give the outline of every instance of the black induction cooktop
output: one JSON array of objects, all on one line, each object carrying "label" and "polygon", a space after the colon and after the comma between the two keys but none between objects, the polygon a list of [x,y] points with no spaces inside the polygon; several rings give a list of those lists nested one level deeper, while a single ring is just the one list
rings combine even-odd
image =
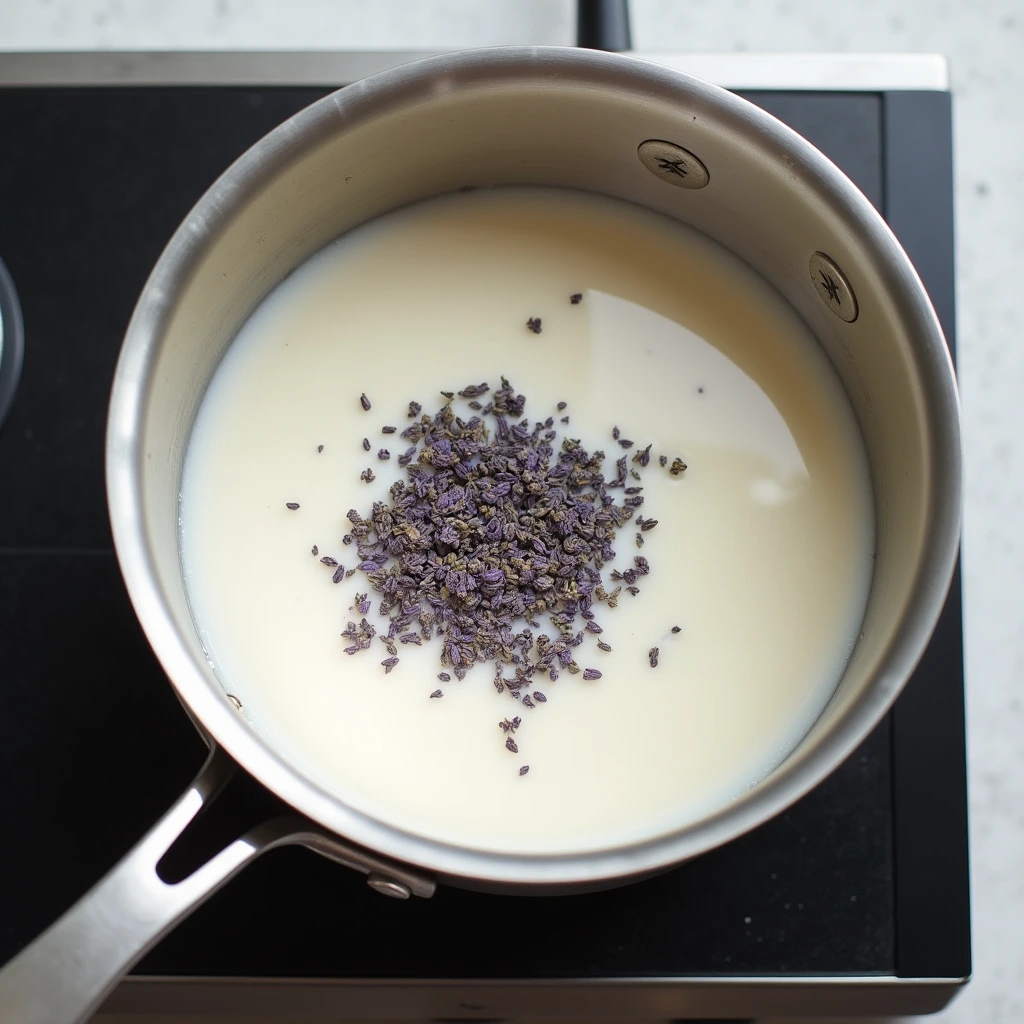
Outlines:
[{"label": "black induction cooktop", "polygon": [[[959,574],[928,652],[896,707],[858,752],[807,798],[753,833],[655,879],[603,893],[549,899],[482,895],[442,887],[432,900],[388,901],[367,889],[362,878],[302,849],[271,852],[238,877],[149,954],[107,1004],[116,1009],[352,1015],[492,1018],[506,1016],[744,1017],[784,1013],[908,1013],[938,1009],[970,973],[961,609]],[[115,357],[136,296],[162,247],[190,206],[232,159],[281,120],[328,91],[323,86],[112,85],[0,87],[0,253],[21,298],[25,340],[24,375],[0,437],[0,894],[0,962],[5,961],[96,881],[165,810],[199,768],[205,749],[146,644],[124,591],[112,551],[103,491],[103,430]],[[887,218],[918,268],[953,346],[952,193],[949,94],[942,91],[756,91],[747,97],[801,132],[841,166]],[[220,830],[240,830],[254,806],[243,787],[221,813]]]}]

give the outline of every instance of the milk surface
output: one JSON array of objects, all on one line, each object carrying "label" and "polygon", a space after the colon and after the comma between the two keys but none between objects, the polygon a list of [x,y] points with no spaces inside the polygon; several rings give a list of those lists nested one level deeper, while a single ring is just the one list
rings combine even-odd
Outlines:
[{"label": "milk surface", "polygon": [[[181,554],[195,622],[217,675],[256,726],[309,775],[361,811],[415,833],[480,849],[540,853],[604,848],[663,833],[717,809],[763,778],[798,743],[834,690],[859,629],[869,584],[873,543],[869,478],[855,421],[829,364],[791,308],[742,262],[696,231],[626,203],[565,191],[526,188],[477,191],[424,202],[353,231],[311,259],[271,294],[233,341],[204,398],[187,453],[181,498]],[[580,667],[600,670],[599,681],[562,672],[558,681],[534,680],[548,700],[531,709],[492,688],[493,667],[479,664],[461,681],[439,682],[441,642],[398,648],[399,664],[386,676],[383,644],[347,657],[342,636],[356,593],[371,592],[371,622],[386,633],[378,598],[361,572],[335,585],[319,555],[355,567],[356,547],[342,544],[350,507],[367,514],[403,473],[394,458],[410,444],[382,426],[407,427],[410,399],[432,414],[446,401],[439,393],[486,381],[496,388],[502,374],[525,396],[530,423],[553,416],[560,433],[608,453],[607,478],[621,453],[611,429],[651,450],[640,515],[659,520],[638,549],[632,522],[620,532],[605,578],[643,553],[652,570],[613,610],[596,605],[609,653],[589,634],[575,653]],[[520,715],[514,754],[498,722]],[[689,466],[677,477],[658,464],[660,454]],[[541,334],[526,329],[529,317],[541,318]]]}]

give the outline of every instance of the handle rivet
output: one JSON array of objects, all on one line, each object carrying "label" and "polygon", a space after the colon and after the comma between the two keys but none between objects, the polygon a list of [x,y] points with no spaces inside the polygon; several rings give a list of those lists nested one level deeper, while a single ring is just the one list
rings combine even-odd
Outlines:
[{"label": "handle rivet", "polygon": [[833,260],[819,250],[810,256],[808,267],[811,281],[821,299],[835,315],[846,322],[851,323],[857,319],[859,311],[856,297],[851,285],[843,272]]},{"label": "handle rivet", "polygon": [[649,139],[640,144],[637,154],[641,162],[652,174],[669,184],[688,189],[702,189],[709,183],[710,175],[704,164],[691,152],[677,145],[663,140]]},{"label": "handle rivet", "polygon": [[404,884],[372,871],[366,880],[369,887],[379,894],[398,899],[408,899],[412,896],[410,888]]}]

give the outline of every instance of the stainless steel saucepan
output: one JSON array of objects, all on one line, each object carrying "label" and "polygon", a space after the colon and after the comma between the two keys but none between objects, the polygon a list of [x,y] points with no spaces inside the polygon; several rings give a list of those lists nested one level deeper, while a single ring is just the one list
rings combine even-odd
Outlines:
[{"label": "stainless steel saucepan", "polygon": [[[329,95],[282,124],[232,165],[200,200],[172,238],[144,288],[124,340],[112,393],[106,454],[109,507],[120,565],[140,622],[182,702],[211,744],[210,759],[180,801],[93,891],[0,972],[0,1019],[11,1024],[52,1024],[84,1018],[145,951],[248,861],[273,846],[300,843],[365,873],[374,887],[393,896],[430,896],[437,882],[539,893],[618,884],[693,857],[758,826],[811,789],[853,752],[894,701],[926,645],[945,597],[958,547],[961,491],[960,427],[953,371],[936,317],[914,269],[882,219],[849,180],[805,140],[748,102],[699,80],[627,57],[558,48],[496,48],[433,58],[385,72]],[[544,856],[486,853],[426,839],[358,812],[308,777],[239,714],[208,665],[191,618],[178,560],[178,494],[184,451],[204,389],[235,333],[264,296],[292,270],[339,234],[405,204],[468,186],[533,183],[582,189],[633,201],[694,226],[737,253],[784,295],[809,326],[834,365],[852,404],[867,448],[874,491],[877,547],[874,575],[863,630],[835,696],[792,755],[747,794],[704,820],[621,848]],[[212,799],[236,763],[295,809],[295,816],[267,823],[229,845],[184,881],[167,885],[156,873],[157,862],[203,805]]]}]

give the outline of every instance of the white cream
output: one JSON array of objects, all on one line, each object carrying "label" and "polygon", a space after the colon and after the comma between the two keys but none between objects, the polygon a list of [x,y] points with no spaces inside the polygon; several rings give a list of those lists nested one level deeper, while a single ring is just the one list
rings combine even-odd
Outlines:
[{"label": "white cream", "polygon": [[[192,434],[182,488],[182,554],[194,616],[217,674],[261,729],[313,777],[362,812],[427,836],[483,849],[540,852],[601,848],[664,832],[719,808],[768,773],[798,742],[832,694],[860,624],[869,583],[873,537],[868,474],[855,423],[831,367],[790,307],[743,263],[697,232],[628,204],[554,189],[508,189],[461,194],[417,205],[352,232],[309,261],[277,289],[244,326],[213,379]],[[494,691],[491,667],[479,666],[462,681],[438,682],[440,644],[399,648],[400,664],[385,677],[383,644],[349,658],[341,636],[355,592],[370,589],[361,573],[336,586],[310,546],[352,567],[357,553],[341,543],[349,507],[367,512],[401,472],[394,459],[407,442],[380,432],[385,423],[405,429],[410,398],[435,412],[445,391],[503,375],[526,395],[530,421],[555,415],[558,401],[568,401],[566,434],[609,453],[609,478],[621,451],[609,435],[613,424],[641,446],[653,443],[641,514],[659,520],[642,549],[652,568],[637,597],[623,594],[615,611],[597,606],[610,654],[588,636],[576,659],[604,673],[597,682],[563,672],[558,682],[536,681],[548,702],[531,710]],[[638,552],[631,523],[619,535],[615,565],[625,569]],[[519,713],[517,755],[506,751],[498,720]],[[690,468],[677,478],[656,463],[659,454],[685,459]],[[525,329],[530,316],[543,318],[540,336]],[[378,476],[369,486],[358,475],[369,465]],[[661,648],[658,668],[647,664],[652,646]]]}]

